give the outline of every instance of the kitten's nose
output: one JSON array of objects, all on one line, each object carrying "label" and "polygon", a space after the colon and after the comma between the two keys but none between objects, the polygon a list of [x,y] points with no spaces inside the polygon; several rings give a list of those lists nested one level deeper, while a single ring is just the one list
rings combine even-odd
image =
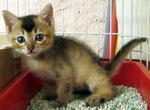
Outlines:
[{"label": "kitten's nose", "polygon": [[32,54],[34,47],[34,45],[31,45],[27,46],[27,48],[30,54],[31,52]]}]

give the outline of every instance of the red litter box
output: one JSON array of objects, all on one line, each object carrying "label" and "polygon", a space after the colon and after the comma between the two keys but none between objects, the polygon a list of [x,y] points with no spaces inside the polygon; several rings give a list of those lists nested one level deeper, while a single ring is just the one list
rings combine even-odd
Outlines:
[{"label": "red litter box", "polygon": [[[0,110],[25,110],[31,99],[40,89],[42,86],[43,85],[41,80],[36,77],[29,71],[25,71],[16,77],[16,79],[11,82],[4,88],[0,91]],[[112,83],[115,85],[124,85],[134,87],[140,92],[143,98],[148,104],[149,105],[148,110],[150,110],[150,71],[147,69],[146,69],[144,65],[138,62],[132,61],[125,61],[118,70],[116,75],[112,78]]]}]

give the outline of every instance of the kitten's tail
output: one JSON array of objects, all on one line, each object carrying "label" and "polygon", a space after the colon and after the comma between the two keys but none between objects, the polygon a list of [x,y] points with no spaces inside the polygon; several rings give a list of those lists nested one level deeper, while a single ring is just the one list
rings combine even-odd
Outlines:
[{"label": "kitten's tail", "polygon": [[147,38],[143,37],[141,38],[137,38],[130,41],[119,50],[117,54],[112,60],[112,62],[105,67],[105,70],[109,72],[108,73],[112,76],[113,74],[111,73],[115,73],[114,72],[119,66],[128,54],[131,50],[139,44],[143,42],[147,41]]}]

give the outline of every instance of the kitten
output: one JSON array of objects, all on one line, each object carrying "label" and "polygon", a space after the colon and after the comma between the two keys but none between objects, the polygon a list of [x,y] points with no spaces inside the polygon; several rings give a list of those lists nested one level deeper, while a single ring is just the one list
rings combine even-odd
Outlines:
[{"label": "kitten", "polygon": [[49,3],[38,15],[30,15],[22,17],[17,17],[8,11],[4,10],[3,15],[8,32],[8,37],[10,42],[15,50],[23,54],[25,58],[26,65],[40,77],[45,81],[48,88],[52,84],[49,82],[55,82],[56,86],[47,92],[51,95],[57,95],[57,98],[55,102],[56,106],[61,106],[66,105],[71,95],[74,90],[83,89],[87,87],[91,91],[91,95],[87,97],[86,102],[91,106],[97,106],[106,101],[111,99],[113,97],[114,93],[112,85],[110,81],[111,77],[123,60],[132,49],[139,44],[146,41],[146,38],[140,38],[134,39],[129,42],[123,46],[116,56],[108,66],[104,67],[98,64],[96,60],[97,55],[89,48],[82,43],[76,41],[72,39],[67,38],[60,36],[56,36],[54,32],[55,32],[54,28],[53,11],[52,7]]}]

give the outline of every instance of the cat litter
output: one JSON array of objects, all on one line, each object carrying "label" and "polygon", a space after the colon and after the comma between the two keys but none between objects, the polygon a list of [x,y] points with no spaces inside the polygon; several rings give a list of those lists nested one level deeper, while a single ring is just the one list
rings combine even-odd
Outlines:
[{"label": "cat litter", "polygon": [[115,88],[117,93],[116,97],[110,101],[107,101],[107,102],[103,104],[98,107],[92,107],[86,106],[85,99],[79,95],[75,95],[73,96],[74,100],[72,102],[68,103],[66,107],[53,108],[52,103],[53,105],[53,101],[46,99],[44,99],[44,96],[42,92],[37,93],[37,94],[31,101],[26,110],[147,110],[147,105],[145,101],[144,102],[141,96],[137,91],[135,88],[128,87],[124,86],[116,86]]}]

